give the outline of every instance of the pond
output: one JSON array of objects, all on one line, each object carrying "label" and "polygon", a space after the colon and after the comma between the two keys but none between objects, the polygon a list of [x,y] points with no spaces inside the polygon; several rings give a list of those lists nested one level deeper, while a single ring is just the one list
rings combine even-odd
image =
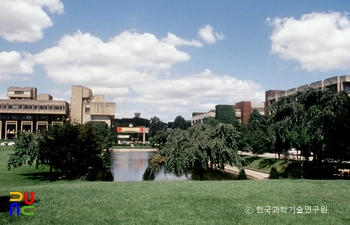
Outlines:
[{"label": "pond", "polygon": [[[143,181],[143,175],[150,163],[151,157],[156,153],[153,151],[138,151],[135,149],[132,151],[127,151],[119,150],[112,153],[113,160],[112,167],[112,172],[114,177],[114,181]],[[163,169],[157,173],[154,180],[188,180],[187,176],[178,177],[164,173]]]}]

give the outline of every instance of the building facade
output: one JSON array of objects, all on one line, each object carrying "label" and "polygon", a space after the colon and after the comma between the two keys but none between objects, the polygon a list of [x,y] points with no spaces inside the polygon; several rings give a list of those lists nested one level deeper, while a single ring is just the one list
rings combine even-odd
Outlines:
[{"label": "building facade", "polygon": [[295,94],[296,92],[306,90],[307,88],[311,88],[324,90],[328,90],[334,93],[336,93],[344,90],[346,91],[350,91],[350,75],[345,75],[341,76],[337,76],[307,84],[297,87],[286,90],[269,90],[265,92],[265,109],[274,102],[278,100],[279,98]]},{"label": "building facade", "polygon": [[115,103],[109,102],[104,102],[104,95],[99,95],[93,96],[91,89],[80,86],[72,86],[71,104],[62,100],[53,100],[52,96],[48,94],[37,94],[37,88],[33,87],[8,87],[7,94],[8,99],[0,99],[0,139],[5,139],[16,138],[18,131],[39,132],[47,129],[49,125],[55,125],[62,124],[70,119],[74,122],[85,123],[90,121],[99,122],[104,122],[108,125],[111,126],[111,121],[115,116]]},{"label": "building facade", "polygon": [[[234,105],[237,122],[238,121],[241,123],[247,124],[248,122],[249,117],[251,113],[254,109],[258,110],[261,115],[265,115],[264,108],[264,103],[255,103],[248,101],[243,101],[239,102]],[[215,110],[211,110],[208,112],[196,112],[192,113],[191,124],[192,126],[196,123],[203,123],[204,118],[210,118],[208,117],[216,118],[216,112]]]},{"label": "building facade", "polygon": [[0,139],[16,138],[18,131],[23,131],[36,132],[47,129],[48,125],[62,124],[69,117],[69,104],[65,101],[61,101],[53,100],[52,95],[45,94],[37,95],[37,89],[34,87],[9,87],[7,93],[8,99],[1,99],[0,102]]},{"label": "building facade", "polygon": [[104,95],[93,95],[92,90],[86,87],[73,85],[72,88],[71,100],[70,109],[70,114],[72,121],[80,123],[85,123],[90,121],[97,122],[104,122],[110,126],[112,121],[115,117],[115,102],[104,102]]}]

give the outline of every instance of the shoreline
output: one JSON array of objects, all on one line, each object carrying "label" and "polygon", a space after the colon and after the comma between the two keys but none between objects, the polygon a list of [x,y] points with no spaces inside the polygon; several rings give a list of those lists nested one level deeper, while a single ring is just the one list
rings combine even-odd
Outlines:
[{"label": "shoreline", "polygon": [[150,148],[144,149],[146,148],[140,148],[134,147],[136,148],[128,148],[122,149],[124,148],[118,149],[112,149],[112,152],[156,152],[159,150],[155,148]]}]

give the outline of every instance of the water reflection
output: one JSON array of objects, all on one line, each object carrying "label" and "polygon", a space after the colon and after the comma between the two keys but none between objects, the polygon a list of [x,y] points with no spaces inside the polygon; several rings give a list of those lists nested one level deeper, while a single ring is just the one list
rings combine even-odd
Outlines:
[{"label": "water reflection", "polygon": [[[151,157],[156,153],[154,152],[141,151],[143,152],[113,152],[112,155],[113,159],[112,168],[112,172],[114,177],[114,181],[142,181],[143,175],[150,162]],[[185,176],[179,177],[167,174],[164,174],[164,169],[161,169],[161,171],[155,175],[155,180],[189,180]]]}]

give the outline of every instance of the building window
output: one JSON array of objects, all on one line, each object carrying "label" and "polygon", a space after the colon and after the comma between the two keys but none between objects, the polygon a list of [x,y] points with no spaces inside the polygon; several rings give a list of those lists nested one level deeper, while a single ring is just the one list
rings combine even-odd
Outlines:
[{"label": "building window", "polygon": [[350,91],[350,82],[343,82],[343,90],[348,91]]},{"label": "building window", "polygon": [[23,105],[23,109],[28,109],[29,108],[28,105]]},{"label": "building window", "polygon": [[49,106],[49,109],[52,110],[53,108],[53,106]]},{"label": "building window", "polygon": [[32,109],[32,105],[29,105],[29,109]]},{"label": "building window", "polygon": [[17,118],[17,116],[15,115],[11,115],[11,119],[14,120],[18,119]]},{"label": "building window", "polygon": [[85,113],[90,113],[90,108],[85,108]]},{"label": "building window", "polygon": [[47,107],[47,106],[40,105],[39,108],[40,109],[45,109],[46,111]]},{"label": "building window", "polygon": [[8,105],[8,109],[12,109],[12,105]]},{"label": "building window", "polygon": [[22,109],[22,105],[18,105],[18,109]]},{"label": "building window", "polygon": [[37,105],[35,105],[34,107],[35,111],[37,109]]},{"label": "building window", "polygon": [[6,109],[6,105],[3,105],[3,109]]},{"label": "building window", "polygon": [[17,95],[23,95],[24,93],[24,91],[14,91],[14,94]]}]

